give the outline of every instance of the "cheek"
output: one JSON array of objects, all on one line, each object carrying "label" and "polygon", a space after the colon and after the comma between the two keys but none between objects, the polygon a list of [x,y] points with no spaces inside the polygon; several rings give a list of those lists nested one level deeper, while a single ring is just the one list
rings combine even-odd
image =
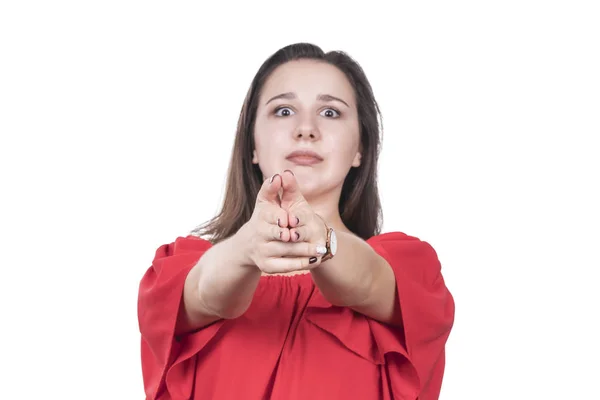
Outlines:
[{"label": "cheek", "polygon": [[359,135],[355,132],[344,131],[339,134],[330,136],[328,145],[326,146],[328,150],[328,158],[330,158],[335,169],[339,169],[341,171],[346,171],[346,169],[351,167],[355,160],[356,155],[359,150]]},{"label": "cheek", "polygon": [[324,140],[328,142],[326,147],[336,152],[342,153],[345,155],[352,153],[353,156],[359,149],[359,141],[360,139],[358,131],[352,124],[342,124],[344,125],[330,126],[323,126],[321,130]]},{"label": "cheek", "polygon": [[282,154],[290,149],[289,138],[289,131],[280,124],[263,124],[256,127],[254,136],[255,142],[255,149],[258,155],[259,162],[261,166],[268,169],[275,167],[276,160],[280,159]]},{"label": "cheek", "polygon": [[255,132],[254,136],[257,147],[261,147],[267,150],[274,146],[288,141],[293,128],[294,128],[293,122],[289,119],[285,120],[276,121],[272,120],[262,121],[255,125]]}]

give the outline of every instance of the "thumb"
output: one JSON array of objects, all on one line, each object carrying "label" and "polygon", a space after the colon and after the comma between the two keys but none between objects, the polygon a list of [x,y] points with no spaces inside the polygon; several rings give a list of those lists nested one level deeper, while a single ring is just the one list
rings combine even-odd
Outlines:
[{"label": "thumb", "polygon": [[275,174],[270,178],[264,181],[259,192],[257,196],[257,202],[271,203],[273,204],[280,205],[280,200],[279,193],[282,187],[282,180],[280,174]]},{"label": "thumb", "polygon": [[283,173],[282,179],[283,193],[281,199],[281,204],[283,208],[289,209],[292,205],[296,204],[305,200],[301,192],[297,181],[294,175],[291,171],[287,170]]}]

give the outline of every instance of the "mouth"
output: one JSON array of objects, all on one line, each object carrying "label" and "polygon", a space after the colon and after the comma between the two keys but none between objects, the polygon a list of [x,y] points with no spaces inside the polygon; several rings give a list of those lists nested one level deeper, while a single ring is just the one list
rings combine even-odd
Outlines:
[{"label": "mouth", "polygon": [[289,154],[286,159],[292,162],[297,165],[305,165],[303,166],[313,165],[322,162],[323,158],[315,152],[306,150],[301,151],[295,151]]}]

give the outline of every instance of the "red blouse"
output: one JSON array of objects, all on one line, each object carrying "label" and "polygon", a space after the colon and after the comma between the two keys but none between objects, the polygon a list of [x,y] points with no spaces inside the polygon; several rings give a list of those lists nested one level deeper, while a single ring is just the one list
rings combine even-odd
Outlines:
[{"label": "red blouse", "polygon": [[428,243],[402,233],[396,232],[378,235],[366,241],[393,267],[403,322],[403,328],[396,328],[374,320],[345,307],[334,306],[325,299],[313,282],[310,274],[287,276],[262,276],[251,305],[243,316],[232,320],[221,320],[181,338],[174,337],[177,315],[181,304],[184,282],[189,271],[211,244],[207,241],[192,236],[177,238],[174,243],[163,245],[157,250],[153,263],[142,279],[139,290],[138,313],[141,336],[141,358],[146,399],[215,399],[222,400],[283,399],[287,400],[352,399],[408,399],[431,400],[439,397],[445,362],[445,345],[454,321],[454,301],[444,282],[436,252]]}]

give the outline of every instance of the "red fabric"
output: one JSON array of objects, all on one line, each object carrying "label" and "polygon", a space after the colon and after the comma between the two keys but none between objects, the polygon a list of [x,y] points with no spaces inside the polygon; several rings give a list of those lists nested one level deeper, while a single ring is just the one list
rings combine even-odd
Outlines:
[{"label": "red fabric", "polygon": [[444,348],[454,321],[454,301],[443,280],[437,254],[428,243],[402,233],[395,232],[375,236],[367,241],[375,251],[387,260],[394,270],[403,322],[403,328],[394,328],[346,308],[333,306],[323,297],[312,281],[310,274],[289,276],[265,276],[261,278],[251,305],[244,315],[234,320],[222,320],[179,339],[174,337],[175,324],[180,307],[184,282],[188,272],[210,246],[209,242],[194,237],[178,238],[173,243],[159,247],[152,265],[142,279],[139,292],[138,311],[142,341],[141,356],[146,399],[217,399],[221,400],[256,399],[408,399],[429,400],[438,399],[445,365]]}]

